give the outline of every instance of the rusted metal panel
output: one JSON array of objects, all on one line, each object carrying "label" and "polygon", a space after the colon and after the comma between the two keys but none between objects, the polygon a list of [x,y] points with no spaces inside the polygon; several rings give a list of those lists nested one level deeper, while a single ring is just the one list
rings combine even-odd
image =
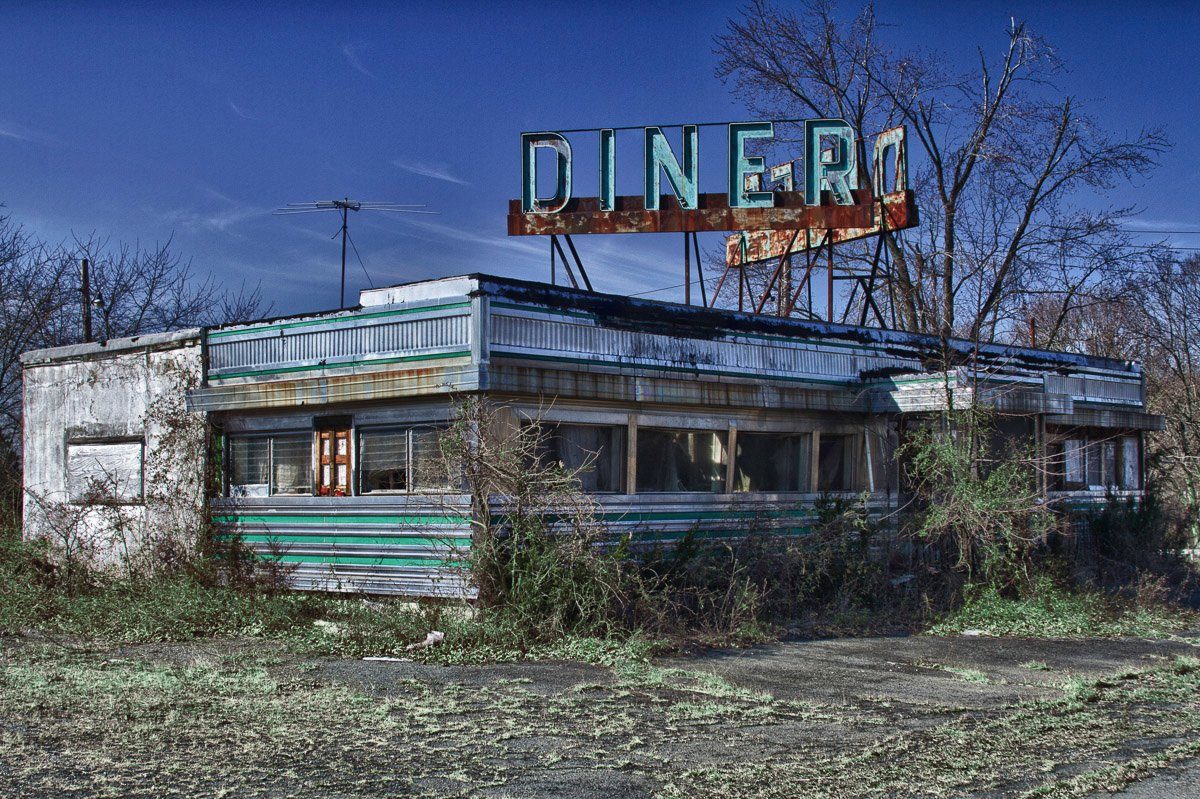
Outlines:
[{"label": "rusted metal panel", "polygon": [[289,408],[446,394],[450,392],[476,390],[481,383],[478,365],[472,363],[468,354],[440,366],[408,369],[355,367],[302,378],[253,380],[214,384],[191,391],[187,397],[188,409],[211,412],[271,408]]},{"label": "rusted metal panel", "polygon": [[885,230],[894,231],[915,227],[919,222],[914,196],[911,191],[899,191],[882,196],[882,210],[878,201],[871,205],[871,219],[865,225],[827,228],[821,225],[812,225],[795,237],[795,243],[788,247],[795,233],[794,229],[760,230],[747,229],[726,238],[726,263],[730,265],[747,264],[780,258],[785,252],[800,253],[828,244],[830,235],[834,245],[880,234]]},{"label": "rusted metal panel", "polygon": [[[854,205],[806,205],[803,192],[779,192],[774,195],[775,208],[731,207],[726,193],[701,193],[697,209],[684,209],[674,195],[661,195],[658,210],[647,210],[644,197],[627,195],[615,198],[613,211],[601,211],[599,198],[576,198],[569,201],[561,211],[554,213],[522,213],[521,200],[510,200],[508,220],[508,235],[568,235],[594,233],[696,232],[777,229],[783,230],[812,229],[864,228],[874,225],[873,202],[869,191],[854,191]],[[915,204],[910,197],[897,219],[915,218]]]}]

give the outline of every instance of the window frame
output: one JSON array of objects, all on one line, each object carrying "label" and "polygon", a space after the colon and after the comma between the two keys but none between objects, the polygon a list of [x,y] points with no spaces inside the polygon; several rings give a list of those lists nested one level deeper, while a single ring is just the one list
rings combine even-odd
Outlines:
[{"label": "window frame", "polygon": [[[707,427],[672,427],[638,424],[637,429],[637,439],[634,452],[635,466],[632,483],[636,494],[676,494],[702,495],[729,494],[729,468],[734,456],[729,447],[729,429],[714,429]],[[720,476],[713,480],[713,489],[644,489],[639,485],[643,464],[638,450],[643,446],[643,437],[647,432],[656,433],[702,435],[710,435],[720,442],[724,460],[716,462],[720,467]],[[630,447],[627,441],[627,454]]]},{"label": "window frame", "polygon": [[[814,471],[814,441],[816,437],[813,430],[775,431],[747,429],[738,429],[733,446],[729,448],[728,456],[733,474],[733,482],[726,487],[730,494],[747,495],[758,494],[769,495],[787,494],[801,495],[814,493],[813,483]],[[801,487],[796,489],[738,489],[738,478],[744,473],[741,468],[741,455],[740,450],[746,437],[771,436],[779,438],[792,438],[803,439],[807,448],[805,468],[800,475]]]},{"label": "window frame", "polygon": [[[83,438],[66,438],[64,443],[63,460],[64,485],[68,503],[72,505],[137,506],[144,505],[146,498],[146,442],[144,437],[127,437]],[[136,477],[138,489],[135,495],[123,496],[107,496],[88,498],[86,494],[77,496],[74,490],[71,466],[71,447],[138,446],[138,472]]]},{"label": "window frame", "polygon": [[[315,472],[314,468],[315,452],[315,436],[312,430],[293,429],[264,431],[240,431],[236,433],[225,433],[224,453],[225,467],[223,471],[224,492],[225,498],[240,499],[260,499],[276,497],[308,497],[315,496]],[[299,437],[306,434],[309,439],[309,479],[307,492],[283,493],[276,493],[275,464],[275,438],[280,437]],[[236,486],[243,485],[261,485],[259,484],[237,484],[232,481],[233,462],[232,447],[236,440],[263,439],[267,440],[267,492],[264,497],[248,494],[238,495],[233,492]]]},{"label": "window frame", "polygon": [[[585,493],[605,496],[625,494],[628,482],[629,448],[628,425],[603,422],[583,422],[563,420],[533,420],[522,423],[526,427],[542,427],[540,434],[548,440],[558,428],[566,427],[603,429],[609,431],[610,438],[620,438],[621,452],[607,456],[616,459],[615,487],[595,490],[583,489]],[[538,453],[537,458],[542,458],[545,453]]]},{"label": "window frame", "polygon": [[[419,423],[391,424],[384,423],[355,426],[352,437],[353,449],[353,463],[352,496],[395,496],[433,494],[455,494],[455,488],[447,482],[443,487],[416,486],[414,463],[414,440],[417,433],[423,431],[446,431],[447,425],[443,422]],[[402,489],[377,489],[368,491],[363,489],[363,482],[365,475],[361,460],[363,451],[362,436],[374,433],[388,433],[403,432],[405,444],[405,461],[404,466],[406,487]]]}]

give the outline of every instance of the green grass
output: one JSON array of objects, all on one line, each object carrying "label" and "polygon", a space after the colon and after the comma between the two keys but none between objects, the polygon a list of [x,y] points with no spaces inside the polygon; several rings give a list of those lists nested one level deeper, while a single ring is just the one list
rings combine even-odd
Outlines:
[{"label": "green grass", "polygon": [[[222,638],[255,638],[280,640],[296,653],[347,657],[388,656],[438,663],[476,663],[530,659],[561,659],[606,664],[643,657],[667,644],[635,634],[606,636],[568,635],[531,641],[525,629],[501,613],[473,614],[465,604],[415,603],[409,600],[364,600],[350,596],[231,587],[186,574],[138,581],[108,579],[94,575],[89,585],[72,593],[42,580],[34,565],[38,550],[30,545],[0,539],[0,635],[44,634],[113,643],[140,643]],[[408,646],[422,642],[432,629],[446,633],[441,645],[409,652]]]},{"label": "green grass", "polygon": [[1195,612],[1163,606],[1142,606],[1093,591],[1065,589],[1047,576],[1037,577],[1019,598],[1003,596],[991,586],[969,587],[963,604],[932,626],[930,632],[936,635],[956,635],[968,630],[978,630],[991,635],[1042,638],[1129,637],[1164,638],[1196,626],[1200,621]]}]

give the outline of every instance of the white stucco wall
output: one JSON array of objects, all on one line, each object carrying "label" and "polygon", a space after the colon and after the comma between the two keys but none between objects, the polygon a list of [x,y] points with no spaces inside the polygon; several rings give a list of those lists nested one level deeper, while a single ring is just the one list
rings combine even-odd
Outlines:
[{"label": "white stucco wall", "polygon": [[[25,353],[23,357],[24,399],[24,533],[27,538],[47,537],[61,544],[64,534],[77,536],[73,544],[98,565],[125,565],[158,536],[198,522],[203,503],[203,467],[205,452],[202,417],[184,412],[184,392],[200,377],[201,353],[199,330],[186,331]],[[110,482],[111,502],[81,502],[81,496],[90,486],[92,498]],[[128,474],[141,460],[141,474]],[[106,481],[95,476],[108,474],[115,479]]]}]

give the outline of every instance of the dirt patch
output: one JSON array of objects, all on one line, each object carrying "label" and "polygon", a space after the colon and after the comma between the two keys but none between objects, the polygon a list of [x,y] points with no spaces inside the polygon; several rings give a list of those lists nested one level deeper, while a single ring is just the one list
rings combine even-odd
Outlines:
[{"label": "dirt patch", "polygon": [[25,796],[459,796],[521,797],[774,796],[1084,796],[1099,790],[1135,790],[1140,780],[1194,788],[1196,779],[1178,767],[1200,757],[1200,660],[1196,641],[1023,641],[977,638],[908,637],[797,642],[610,668],[569,663],[530,663],[451,667],[296,656],[259,640],[111,647],[26,639],[4,641],[0,663],[0,795]]}]

